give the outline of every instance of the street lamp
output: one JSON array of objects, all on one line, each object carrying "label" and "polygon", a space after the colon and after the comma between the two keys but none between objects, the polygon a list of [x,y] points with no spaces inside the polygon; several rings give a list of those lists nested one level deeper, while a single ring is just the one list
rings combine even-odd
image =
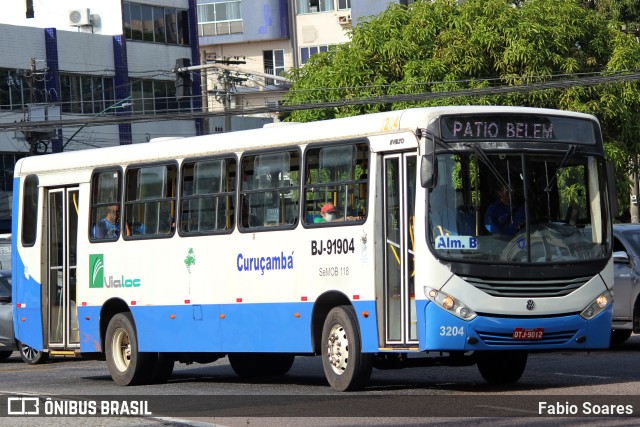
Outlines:
[{"label": "street lamp", "polygon": [[[128,107],[132,105],[131,100],[131,95],[107,107],[90,118],[96,118],[106,113],[111,109],[124,108]],[[63,144],[63,150],[73,139],[85,126],[85,124],[76,130],[76,132]]]}]

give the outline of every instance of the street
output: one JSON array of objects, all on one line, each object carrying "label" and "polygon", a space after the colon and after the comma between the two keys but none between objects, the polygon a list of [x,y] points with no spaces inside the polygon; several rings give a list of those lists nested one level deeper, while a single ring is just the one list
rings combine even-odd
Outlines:
[{"label": "street", "polygon": [[[582,416],[581,426],[597,421],[599,425],[635,425],[640,411],[640,335],[634,335],[625,344],[610,350],[586,352],[531,353],[525,374],[518,383],[510,386],[492,386],[485,383],[475,367],[438,367],[375,371],[365,391],[354,393],[337,393],[326,384],[319,357],[298,357],[290,372],[286,376],[248,380],[237,377],[225,358],[208,365],[177,365],[173,375],[167,384],[130,387],[119,387],[110,379],[105,362],[72,358],[52,358],[47,364],[30,366],[23,363],[17,353],[0,365],[2,380],[1,392],[3,396],[39,398],[41,410],[47,405],[47,415],[67,415],[74,410],[81,415],[93,407],[95,425],[195,425],[199,423],[227,425],[363,425],[372,423],[402,425],[434,424],[448,425],[461,417],[479,417],[491,426],[502,423],[529,425],[533,422],[549,422],[551,417],[571,415]],[[21,425],[17,421],[33,426],[49,418],[11,418],[11,425]],[[101,400],[109,401],[111,417],[100,417]],[[88,418],[65,418],[69,422],[87,424]],[[7,415],[6,401],[1,401],[0,408]],[[554,423],[568,422],[568,418],[554,418]]]}]

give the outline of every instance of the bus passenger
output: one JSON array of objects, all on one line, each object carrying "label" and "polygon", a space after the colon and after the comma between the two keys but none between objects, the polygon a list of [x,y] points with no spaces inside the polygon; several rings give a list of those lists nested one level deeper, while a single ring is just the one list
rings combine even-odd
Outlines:
[{"label": "bus passenger", "polygon": [[243,196],[242,200],[241,213],[241,226],[244,228],[249,228],[261,226],[260,222],[257,216],[250,213],[250,206],[247,198]]},{"label": "bus passenger", "polygon": [[497,192],[498,199],[489,206],[485,214],[484,219],[485,226],[488,231],[495,235],[515,235],[524,225],[524,214],[522,206],[514,206],[514,201],[511,199],[509,187],[503,186]]},{"label": "bus passenger", "polygon": [[105,217],[101,219],[98,223],[94,225],[94,238],[99,239],[113,239],[118,237],[120,232],[119,225],[119,205],[112,205],[107,207],[107,211]]},{"label": "bus passenger", "polygon": [[324,204],[321,210],[321,217],[315,218],[313,223],[319,223],[330,222],[335,221],[339,219],[339,212],[333,203],[329,202]]}]

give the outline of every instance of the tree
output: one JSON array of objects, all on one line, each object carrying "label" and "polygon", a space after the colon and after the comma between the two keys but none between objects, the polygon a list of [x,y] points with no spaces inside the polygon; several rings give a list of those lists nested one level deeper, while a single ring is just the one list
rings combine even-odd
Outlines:
[{"label": "tree", "polygon": [[[452,0],[419,1],[408,7],[393,4],[378,16],[368,18],[351,29],[351,42],[330,48],[328,52],[315,55],[302,67],[288,72],[293,85],[283,100],[285,104],[318,103],[328,101],[360,99],[393,95],[456,90],[547,81],[562,77],[577,77],[587,73],[613,73],[640,68],[640,46],[634,35],[621,32],[622,24],[611,19],[636,19],[637,0],[582,2],[575,0],[533,0],[513,2],[502,0],[470,0],[461,4]],[[623,188],[629,186],[624,174],[629,160],[640,153],[640,89],[637,82],[622,83],[487,96],[446,98],[415,102],[383,103],[293,111],[284,119],[296,121],[310,121],[418,106],[462,104],[520,105],[575,110],[593,114],[600,118],[610,157],[620,162],[618,174]],[[622,207],[629,207],[628,198],[618,197]],[[623,152],[630,155],[625,161]]]}]

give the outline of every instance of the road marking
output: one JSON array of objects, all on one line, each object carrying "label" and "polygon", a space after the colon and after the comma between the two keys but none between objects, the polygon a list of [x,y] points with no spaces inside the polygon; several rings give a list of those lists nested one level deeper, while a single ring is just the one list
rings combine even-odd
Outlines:
[{"label": "road marking", "polygon": [[566,376],[574,377],[587,378],[606,379],[610,379],[614,377],[606,376],[584,375],[574,374],[559,373],[555,373],[555,375]]}]

